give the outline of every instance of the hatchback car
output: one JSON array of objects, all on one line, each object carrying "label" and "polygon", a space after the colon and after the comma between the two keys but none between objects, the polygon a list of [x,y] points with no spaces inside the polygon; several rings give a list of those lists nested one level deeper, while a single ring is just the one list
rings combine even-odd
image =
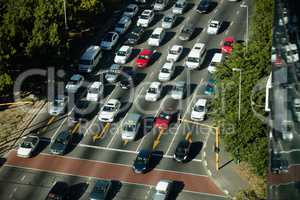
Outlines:
[{"label": "hatchback car", "polygon": [[207,34],[215,35],[219,33],[219,30],[221,26],[221,22],[216,20],[211,20],[207,28]]},{"label": "hatchback car", "polygon": [[144,32],[144,28],[142,27],[134,27],[130,33],[129,33],[125,42],[123,43],[126,45],[133,45],[138,44],[138,43],[140,40]]},{"label": "hatchback car", "polygon": [[134,68],[132,67],[123,67],[119,83],[119,86],[123,89],[129,89],[131,85],[133,87],[135,86],[135,82],[136,72]]},{"label": "hatchback car", "polygon": [[62,131],[55,137],[50,147],[50,150],[52,154],[62,155],[65,154],[66,151],[70,144],[71,144],[72,136],[69,132],[70,131]]},{"label": "hatchback car", "polygon": [[175,150],[174,156],[173,157],[176,161],[181,162],[183,162],[187,160],[188,158],[191,147],[191,142],[188,140],[183,140],[179,142]]},{"label": "hatchback car", "polygon": [[70,79],[66,86],[67,87],[65,87],[68,92],[76,93],[78,89],[82,86],[84,81],[84,77],[83,76],[78,74],[74,74]]},{"label": "hatchback car", "polygon": [[132,167],[134,172],[137,173],[145,173],[149,169],[152,155],[152,152],[150,150],[142,149],[143,150],[139,151],[135,160]]},{"label": "hatchback car", "polygon": [[111,50],[116,44],[119,38],[119,37],[118,33],[114,32],[108,32],[104,37],[101,42],[100,47],[101,45],[101,49],[107,50]]},{"label": "hatchback car", "polygon": [[196,9],[198,11],[196,12],[203,13],[208,13],[211,6],[211,0],[201,0],[198,5]]},{"label": "hatchback car", "polygon": [[119,100],[115,99],[109,99],[106,104],[103,105],[100,111],[98,119],[103,122],[113,122],[115,117],[116,117],[121,106],[121,102]]},{"label": "hatchback car", "polygon": [[233,49],[233,44],[235,41],[233,37],[228,37],[224,38],[224,39],[222,43],[221,48],[222,53],[229,54],[231,54]]},{"label": "hatchback car", "polygon": [[137,5],[135,4],[129,4],[125,9],[124,13],[122,14],[128,16],[132,18],[138,13],[138,9],[139,10]]},{"label": "hatchback car", "polygon": [[207,111],[207,100],[205,99],[199,98],[201,99],[198,99],[192,108],[191,117],[192,120],[199,121],[203,121],[205,118]]},{"label": "hatchback car", "polygon": [[164,16],[162,20],[162,28],[167,29],[171,29],[175,23],[177,18],[177,15],[173,14],[168,14]]},{"label": "hatchback car", "polygon": [[125,15],[117,22],[117,25],[116,23],[115,27],[114,31],[118,33],[120,35],[125,33],[129,28],[132,22],[130,17]]},{"label": "hatchback car", "polygon": [[89,200],[103,200],[107,199],[109,193],[112,187],[112,182],[109,180],[103,180],[100,179],[96,180],[95,184],[89,196]]},{"label": "hatchback car", "polygon": [[139,68],[144,68],[148,66],[149,65],[154,52],[151,50],[147,49],[143,49],[139,54],[135,61],[136,66]]},{"label": "hatchback car", "polygon": [[125,64],[128,60],[130,57],[132,53],[132,50],[133,48],[129,46],[123,45],[117,52],[114,59],[114,62],[118,64]]},{"label": "hatchback car", "polygon": [[185,41],[190,40],[190,39],[194,33],[195,29],[195,26],[193,24],[189,23],[185,23],[183,27],[180,32],[179,37],[179,39]]},{"label": "hatchback car", "polygon": [[61,200],[68,199],[69,185],[65,182],[59,181],[57,182],[56,182],[50,190],[46,197],[46,200]]},{"label": "hatchback car", "polygon": [[167,61],[162,67],[160,70],[158,77],[158,80],[161,81],[169,81],[172,77],[174,73],[175,69],[175,66],[173,61]]},{"label": "hatchback car", "polygon": [[106,74],[105,73],[105,78],[109,83],[113,83],[117,82],[119,75],[120,75],[121,67],[119,64],[112,64],[110,68]]},{"label": "hatchback car", "polygon": [[59,95],[55,97],[53,101],[49,102],[48,111],[49,114],[53,116],[58,116],[56,115],[64,114],[66,110],[68,100],[66,99],[69,99],[65,96],[63,95]]},{"label": "hatchback car", "polygon": [[152,10],[144,10],[140,16],[139,17],[137,22],[137,26],[148,27],[149,27],[154,18],[154,11]]},{"label": "hatchback car", "polygon": [[182,54],[183,50],[183,46],[179,45],[173,45],[169,50],[168,52],[167,59],[169,61],[177,62]]},{"label": "hatchback car", "polygon": [[174,4],[172,8],[172,12],[175,14],[183,14],[185,11],[187,7],[187,0],[177,0],[175,4]]},{"label": "hatchback car", "polygon": [[160,98],[162,91],[162,84],[159,82],[152,82],[149,87],[147,91],[145,96],[145,100],[148,101],[154,102],[158,100]]},{"label": "hatchback car", "polygon": [[37,148],[39,144],[40,140],[38,136],[30,135],[26,137],[23,137],[22,141],[19,145],[17,152],[17,156],[20,157],[28,158],[32,156],[33,153]]},{"label": "hatchback car", "polygon": [[179,82],[175,82],[175,84],[172,88],[171,93],[170,91],[170,96],[174,99],[183,99],[185,97],[186,93],[186,83],[183,81],[177,81]]}]

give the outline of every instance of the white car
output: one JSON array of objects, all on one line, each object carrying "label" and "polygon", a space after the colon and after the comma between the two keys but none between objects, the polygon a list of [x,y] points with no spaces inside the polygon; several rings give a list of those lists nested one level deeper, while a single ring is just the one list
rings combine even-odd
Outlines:
[{"label": "white car", "polygon": [[172,187],[172,181],[170,180],[160,180],[157,184],[155,188],[156,191],[153,197],[153,200],[164,200],[169,199],[170,194]]},{"label": "white car", "polygon": [[169,49],[167,57],[168,62],[169,61],[174,61],[174,62],[178,61],[178,60],[180,57],[183,51],[183,46],[179,45],[174,45]]},{"label": "white car", "polygon": [[213,73],[217,71],[217,70],[216,66],[222,63],[223,61],[223,54],[221,53],[215,53],[208,67],[208,71],[211,73]]},{"label": "white car", "polygon": [[137,22],[137,26],[147,27],[150,26],[150,25],[154,18],[154,11],[152,10],[144,10],[140,16],[139,17]]},{"label": "white car", "polygon": [[117,52],[115,58],[114,57],[114,62],[118,64],[125,64],[128,60],[130,57],[132,53],[132,50],[133,48],[129,46],[123,45]]},{"label": "white car", "polygon": [[169,81],[172,77],[174,73],[175,69],[175,66],[173,61],[167,61],[162,67],[160,70],[158,77],[159,81]]},{"label": "white car", "polygon": [[172,8],[172,12],[175,14],[183,14],[185,11],[187,7],[187,0],[177,0],[175,4],[174,4]]},{"label": "white car", "polygon": [[148,101],[154,102],[158,100],[160,98],[162,90],[162,84],[159,82],[152,82],[149,87],[145,96],[145,100]]},{"label": "white car", "polygon": [[206,47],[204,43],[198,42],[197,44],[196,42],[192,49],[188,55],[186,59],[185,65],[186,65],[188,69],[195,69],[199,67],[200,67],[203,62],[206,55]]},{"label": "white car", "polygon": [[117,22],[117,24],[115,26],[115,30],[114,28],[115,32],[116,32],[120,35],[126,32],[130,26],[132,22],[130,17],[125,15]]},{"label": "white car", "polygon": [[114,32],[108,32],[104,37],[102,40],[100,45],[102,49],[107,50],[111,50],[116,44],[119,38],[119,37],[118,33]]},{"label": "white car", "polygon": [[73,92],[73,93],[77,92],[78,89],[82,86],[84,81],[84,77],[83,76],[78,74],[74,74],[70,79],[71,80],[67,83],[66,87],[65,87],[68,92]]},{"label": "white car", "polygon": [[112,64],[110,67],[110,68],[106,74],[105,73],[105,78],[109,83],[113,83],[117,82],[118,79],[121,72],[121,66],[118,64]]},{"label": "white car", "polygon": [[167,5],[168,5],[169,1],[170,0],[155,0],[155,2],[153,6],[153,8],[154,10],[159,11],[164,10]]},{"label": "white car", "polygon": [[299,98],[295,98],[293,104],[293,110],[295,115],[298,122],[300,121],[300,99]]},{"label": "white car", "polygon": [[194,106],[193,106],[191,114],[191,119],[197,121],[203,121],[205,118],[207,111],[207,100],[205,99],[198,99]]},{"label": "white car", "polygon": [[153,46],[160,46],[166,34],[165,30],[163,28],[159,27],[158,27],[154,29],[148,40],[148,45]]},{"label": "white car", "polygon": [[27,158],[31,157],[33,152],[36,150],[40,140],[38,136],[37,136],[29,135],[31,136],[24,137],[22,141],[19,145],[17,152],[17,156],[20,157]]},{"label": "white car", "polygon": [[117,114],[121,106],[121,102],[119,100],[115,99],[109,99],[107,103],[103,105],[100,111],[98,119],[103,122],[113,122],[115,117]]},{"label": "white car", "polygon": [[273,46],[272,45],[271,54],[271,62],[274,63],[275,63],[277,56],[276,48]]},{"label": "white car", "polygon": [[102,94],[103,94],[104,88],[104,86],[102,82],[97,81],[95,82],[94,82],[89,86],[86,99],[88,100],[86,101],[93,101],[97,102]]},{"label": "white car", "polygon": [[219,30],[221,26],[221,22],[216,20],[212,20],[212,22],[211,20],[207,28],[207,34],[215,35],[218,34]]},{"label": "white car", "polygon": [[135,4],[129,4],[125,9],[124,13],[122,14],[128,16],[132,18],[138,13],[138,9],[139,10],[137,5]]},{"label": "white car", "polygon": [[284,47],[286,55],[287,60],[285,61],[288,63],[294,63],[299,61],[299,56],[298,49],[296,45],[297,44],[289,44]]},{"label": "white car", "polygon": [[176,21],[177,17],[177,15],[173,14],[168,14],[164,16],[162,20],[162,28],[167,29],[168,29],[172,28]]},{"label": "white car", "polygon": [[48,113],[53,116],[58,116],[56,115],[64,114],[67,105],[68,99],[66,96],[62,95],[59,95],[55,97],[53,101],[49,102]]}]

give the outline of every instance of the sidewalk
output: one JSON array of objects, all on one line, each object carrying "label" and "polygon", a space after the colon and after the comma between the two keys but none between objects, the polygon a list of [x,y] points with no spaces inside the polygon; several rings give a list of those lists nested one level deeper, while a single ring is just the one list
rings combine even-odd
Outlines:
[{"label": "sidewalk", "polygon": [[225,152],[224,147],[221,143],[219,156],[220,160],[219,172],[216,169],[215,154],[214,150],[215,138],[215,134],[211,133],[208,137],[207,142],[202,152],[203,162],[208,174],[219,188],[226,194],[231,197],[234,197],[237,192],[241,190],[249,187],[248,182],[239,175],[235,169],[236,165],[232,160],[229,153]]}]

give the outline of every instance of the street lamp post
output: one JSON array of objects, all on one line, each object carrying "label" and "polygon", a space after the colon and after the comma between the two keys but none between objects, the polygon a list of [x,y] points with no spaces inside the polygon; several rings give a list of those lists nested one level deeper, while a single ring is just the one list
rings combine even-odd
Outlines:
[{"label": "street lamp post", "polygon": [[242,8],[246,8],[246,13],[247,17],[246,22],[246,40],[245,38],[246,42],[246,49],[247,51],[248,44],[248,40],[249,34],[248,36],[249,32],[249,26],[248,19],[249,21],[248,10],[248,5],[244,4],[241,4],[240,7]]},{"label": "street lamp post", "polygon": [[65,26],[65,30],[68,30],[67,19],[66,5],[66,0],[64,0],[64,16]]},{"label": "street lamp post", "polygon": [[242,74],[242,69],[238,68],[233,68],[231,69],[235,72],[239,72],[240,73],[239,80],[239,94],[238,109],[238,119],[240,122],[241,112],[241,90]]}]

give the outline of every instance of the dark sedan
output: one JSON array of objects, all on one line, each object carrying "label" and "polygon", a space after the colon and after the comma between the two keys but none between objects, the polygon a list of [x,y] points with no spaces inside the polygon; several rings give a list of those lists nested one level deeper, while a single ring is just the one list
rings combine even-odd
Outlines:
[{"label": "dark sedan", "polygon": [[120,80],[119,85],[122,89],[129,89],[130,87],[134,87],[135,85],[135,80],[136,72],[133,67],[123,67],[123,68]]},{"label": "dark sedan", "polygon": [[50,147],[50,150],[52,154],[62,155],[65,154],[66,150],[69,146],[71,142],[72,136],[69,132],[70,131],[62,131],[56,136]]},{"label": "dark sedan", "polygon": [[197,12],[202,13],[208,13],[211,6],[211,1],[209,0],[201,0],[197,7]]},{"label": "dark sedan", "polygon": [[89,199],[92,200],[103,200],[107,199],[107,197],[111,188],[112,184],[111,181],[107,180],[97,180],[94,187],[93,188],[89,196]]},{"label": "dark sedan", "polygon": [[174,155],[174,159],[179,162],[183,162],[187,160],[188,158],[188,157],[190,150],[191,146],[191,142],[187,140],[184,140],[180,141],[176,148]]},{"label": "dark sedan", "polygon": [[133,45],[138,44],[138,43],[142,36],[144,32],[144,28],[142,27],[135,27],[128,35],[126,40],[124,44],[127,45]]},{"label": "dark sedan", "polygon": [[57,182],[56,182],[50,190],[48,194],[47,195],[46,200],[63,200],[68,199],[68,188],[69,188],[68,184],[64,182],[59,181]]},{"label": "dark sedan", "polygon": [[133,169],[135,173],[146,173],[149,168],[149,166],[151,159],[152,152],[149,150],[141,150],[138,154],[133,164]]}]

